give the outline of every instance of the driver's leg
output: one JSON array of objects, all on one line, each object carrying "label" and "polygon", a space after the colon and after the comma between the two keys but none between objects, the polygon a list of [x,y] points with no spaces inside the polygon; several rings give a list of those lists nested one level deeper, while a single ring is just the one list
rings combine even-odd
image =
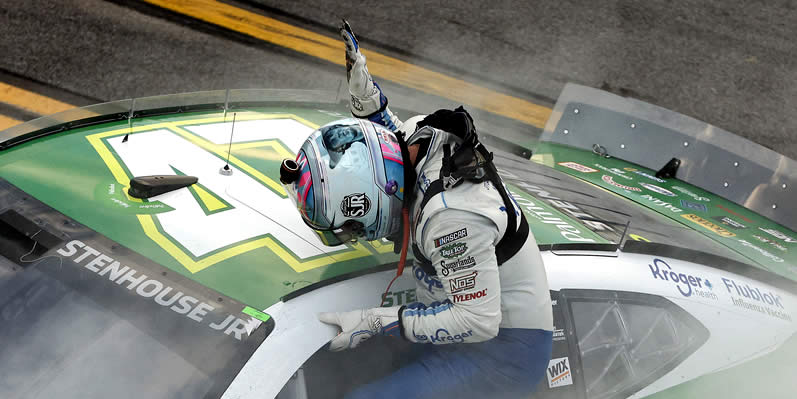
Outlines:
[{"label": "driver's leg", "polygon": [[550,359],[552,332],[542,330],[519,329],[500,329],[498,337],[482,343],[435,346],[427,343],[427,352],[418,360],[381,379],[359,388],[347,395],[346,399],[377,398],[427,398],[431,399],[504,398],[525,398],[534,392],[537,383],[541,380]]}]

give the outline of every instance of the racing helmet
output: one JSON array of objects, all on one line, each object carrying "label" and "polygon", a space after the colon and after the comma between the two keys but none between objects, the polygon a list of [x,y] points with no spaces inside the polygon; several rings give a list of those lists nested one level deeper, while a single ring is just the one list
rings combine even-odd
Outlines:
[{"label": "racing helmet", "polygon": [[362,237],[369,241],[391,236],[400,229],[402,207],[404,196],[404,170],[400,146],[394,133],[382,126],[363,119],[348,118],[329,123],[313,132],[303,144],[294,160],[287,159],[283,161],[280,171],[280,179],[290,198],[298,209],[304,222],[318,233],[324,245],[335,246]]}]

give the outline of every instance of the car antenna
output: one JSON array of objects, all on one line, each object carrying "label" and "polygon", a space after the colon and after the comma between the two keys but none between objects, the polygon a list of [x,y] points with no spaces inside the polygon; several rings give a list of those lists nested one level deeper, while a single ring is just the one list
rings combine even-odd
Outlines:
[{"label": "car antenna", "polygon": [[132,100],[130,109],[128,117],[128,126],[129,130],[127,134],[126,133],[123,139],[121,143],[125,143],[129,140],[129,136],[132,132],[132,120],[134,112],[135,104],[135,98],[132,99]]},{"label": "car antenna", "polygon": [[225,176],[229,176],[232,175],[232,170],[229,165],[229,159],[231,150],[232,138],[233,140],[234,127],[237,113],[233,113],[233,118],[231,130],[230,140],[228,148],[228,153],[226,163],[219,171],[219,173]]}]

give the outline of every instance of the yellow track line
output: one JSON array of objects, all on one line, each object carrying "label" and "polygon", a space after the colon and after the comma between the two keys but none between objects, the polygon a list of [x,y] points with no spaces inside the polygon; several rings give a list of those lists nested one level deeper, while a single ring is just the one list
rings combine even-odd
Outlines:
[{"label": "yellow track line", "polygon": [[51,98],[20,88],[0,82],[0,101],[39,115],[48,115],[74,108],[75,106],[55,100]]},{"label": "yellow track line", "polygon": [[[392,81],[401,85],[475,107],[538,127],[543,128],[552,110],[526,100],[504,94],[409,63],[371,51],[363,50],[368,60],[368,69],[374,76]],[[148,3],[265,41],[341,65],[345,65],[343,44],[340,39],[328,37],[214,0],[143,0]]]},{"label": "yellow track line", "polygon": [[23,122],[3,115],[0,115],[0,131],[1,131],[21,123]]}]

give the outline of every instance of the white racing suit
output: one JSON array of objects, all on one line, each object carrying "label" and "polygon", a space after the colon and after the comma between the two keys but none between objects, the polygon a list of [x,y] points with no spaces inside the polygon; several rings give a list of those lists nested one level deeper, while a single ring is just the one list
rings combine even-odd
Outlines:
[{"label": "white racing suit", "polygon": [[[497,263],[495,246],[505,233],[507,221],[505,206],[498,192],[491,182],[473,183],[466,181],[433,197],[421,211],[418,207],[429,184],[439,176],[443,157],[442,144],[459,142],[454,135],[425,126],[408,140],[408,145],[427,137],[431,139],[427,154],[415,165],[418,176],[416,201],[412,209],[412,238],[424,257],[430,260],[438,276],[427,276],[423,269],[416,264],[412,269],[417,282],[417,299],[424,304],[441,303],[433,307],[425,307],[421,304],[411,305],[401,313],[401,326],[407,339],[414,342],[438,344],[452,343],[453,338],[440,339],[440,328],[463,338],[455,341],[470,343],[485,341],[496,336],[499,328],[516,328],[552,330],[553,326],[550,296],[546,274],[538,248],[530,231],[529,238],[521,251],[499,267]],[[520,208],[515,204],[515,211],[520,224]]]},{"label": "white racing suit", "polygon": [[520,207],[514,204],[507,209],[496,187],[487,180],[479,183],[466,181],[435,196],[420,210],[424,193],[432,182],[439,179],[444,157],[443,144],[455,145],[461,142],[455,135],[427,126],[416,131],[415,126],[424,116],[416,116],[403,123],[387,108],[387,99],[368,72],[365,58],[345,21],[341,33],[345,43],[351,110],[354,115],[382,125],[393,131],[400,130],[408,136],[407,145],[428,143],[428,149],[417,156],[415,168],[418,177],[415,185],[407,183],[405,188],[416,193],[411,209],[412,244],[417,250],[416,257],[429,259],[435,272],[432,276],[416,263],[411,271],[417,283],[416,294],[418,302],[400,307],[367,310],[371,329],[356,333],[398,335],[417,344],[420,353],[416,359],[392,374],[348,393],[348,398],[527,398],[541,379],[550,360],[553,323],[549,287],[539,250],[531,231],[523,247],[499,267],[495,248],[507,229],[507,211],[515,213],[520,224]]},{"label": "white racing suit", "polygon": [[[423,209],[418,209],[424,193],[431,182],[439,178],[443,159],[442,145],[459,143],[457,136],[429,127],[423,127],[407,140],[409,145],[429,139],[428,151],[416,159],[416,198],[411,210],[412,241],[420,252],[434,267],[437,276],[428,275],[416,260],[412,273],[417,282],[416,294],[418,302],[400,308],[398,324],[403,338],[416,343],[426,344],[419,358],[390,376],[360,388],[346,397],[415,398],[528,397],[542,377],[550,359],[553,323],[549,287],[539,250],[531,232],[521,250],[499,267],[494,247],[503,236],[508,221],[504,204],[496,188],[488,181],[477,183],[466,181],[433,197]],[[396,127],[409,128],[413,123],[402,124],[387,110],[380,117],[390,118]],[[519,223],[520,208],[514,204]]]}]

